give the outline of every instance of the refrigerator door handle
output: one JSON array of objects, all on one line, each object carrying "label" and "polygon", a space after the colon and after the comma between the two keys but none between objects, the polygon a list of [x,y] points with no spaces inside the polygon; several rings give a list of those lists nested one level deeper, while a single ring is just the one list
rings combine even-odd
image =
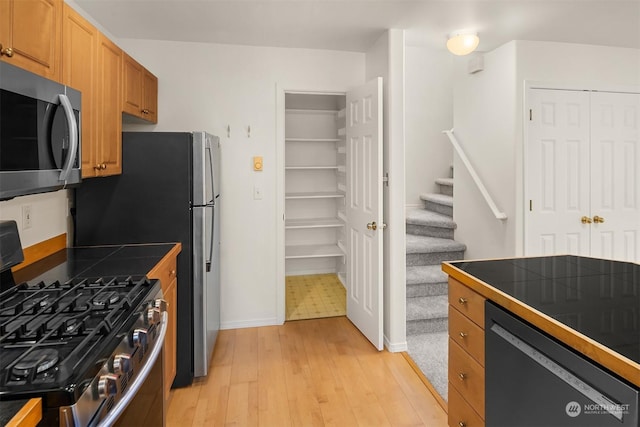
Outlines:
[{"label": "refrigerator door handle", "polygon": [[214,167],[212,150],[211,143],[208,139],[206,145],[206,150],[208,155],[209,167],[209,182],[212,193],[212,199],[207,204],[213,204],[215,200],[216,196],[216,189],[214,177]]}]

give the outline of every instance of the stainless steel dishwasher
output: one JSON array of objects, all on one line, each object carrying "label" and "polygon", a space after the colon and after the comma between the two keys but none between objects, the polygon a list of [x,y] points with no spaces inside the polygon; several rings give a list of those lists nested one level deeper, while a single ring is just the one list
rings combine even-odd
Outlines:
[{"label": "stainless steel dishwasher", "polygon": [[485,307],[485,372],[486,396],[485,419],[487,427],[498,426],[518,427],[523,426],[560,426],[601,427],[610,426],[639,427],[639,390],[633,385],[578,353],[521,319],[487,300]]}]

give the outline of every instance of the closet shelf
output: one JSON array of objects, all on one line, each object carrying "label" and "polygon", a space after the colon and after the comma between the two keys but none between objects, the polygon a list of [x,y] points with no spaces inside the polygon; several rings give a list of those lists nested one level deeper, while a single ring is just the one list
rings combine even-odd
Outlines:
[{"label": "closet shelf", "polygon": [[285,220],[285,229],[297,229],[320,228],[333,228],[342,227],[345,225],[343,221],[337,218],[310,218],[308,219],[289,219]]},{"label": "closet shelf", "polygon": [[285,199],[309,199],[330,198],[341,198],[345,197],[345,194],[335,191],[330,191],[328,192],[309,192],[287,193],[285,195]]},{"label": "closet shelf", "polygon": [[306,142],[310,143],[331,142],[338,142],[342,140],[339,138],[302,138],[286,137],[284,142]]},{"label": "closet shelf", "polygon": [[329,109],[285,109],[285,113],[288,114],[308,114],[312,115],[321,114],[338,115],[339,114],[339,110]]},{"label": "closet shelf", "polygon": [[331,166],[285,166],[285,170],[339,170],[340,168],[339,166],[335,165]]},{"label": "closet shelf", "polygon": [[315,258],[334,257],[341,257],[346,254],[335,244],[325,244],[323,245],[310,245],[288,246],[285,247],[285,259]]}]

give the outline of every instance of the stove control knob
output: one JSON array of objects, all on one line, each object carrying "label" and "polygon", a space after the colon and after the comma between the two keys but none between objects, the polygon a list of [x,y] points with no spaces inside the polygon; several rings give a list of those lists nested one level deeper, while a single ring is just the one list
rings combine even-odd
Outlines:
[{"label": "stove control knob", "polygon": [[154,302],[154,306],[162,312],[168,311],[167,310],[167,305],[168,307],[166,300],[162,299],[156,299]]},{"label": "stove control knob", "polygon": [[160,322],[161,320],[161,312],[159,308],[151,308],[147,310],[147,324],[149,325],[153,325]]},{"label": "stove control knob", "polygon": [[98,392],[99,398],[104,399],[117,394],[117,384],[118,376],[111,374],[101,375],[98,382]]},{"label": "stove control knob", "polygon": [[148,330],[146,329],[140,328],[136,328],[133,333],[133,344],[138,347],[140,347],[144,350],[146,350],[147,345],[148,341]]},{"label": "stove control knob", "polygon": [[129,374],[132,370],[131,355],[124,353],[120,353],[115,356],[113,363],[114,373],[121,375],[125,375]]}]

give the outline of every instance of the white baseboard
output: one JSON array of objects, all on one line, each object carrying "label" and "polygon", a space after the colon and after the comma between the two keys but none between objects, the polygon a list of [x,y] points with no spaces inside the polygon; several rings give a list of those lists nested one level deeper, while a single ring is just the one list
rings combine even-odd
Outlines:
[{"label": "white baseboard", "polygon": [[279,325],[282,323],[278,323],[277,318],[273,317],[275,318],[256,319],[236,321],[221,322],[220,330],[234,329],[238,329],[255,327],[270,326]]},{"label": "white baseboard", "polygon": [[309,270],[291,271],[285,272],[285,276],[311,275],[322,274],[337,274],[335,268],[332,268],[328,269],[313,269]]},{"label": "white baseboard", "polygon": [[406,351],[408,350],[408,346],[406,341],[399,343],[390,343],[387,337],[385,335],[384,337],[384,344],[388,351],[393,353]]}]

